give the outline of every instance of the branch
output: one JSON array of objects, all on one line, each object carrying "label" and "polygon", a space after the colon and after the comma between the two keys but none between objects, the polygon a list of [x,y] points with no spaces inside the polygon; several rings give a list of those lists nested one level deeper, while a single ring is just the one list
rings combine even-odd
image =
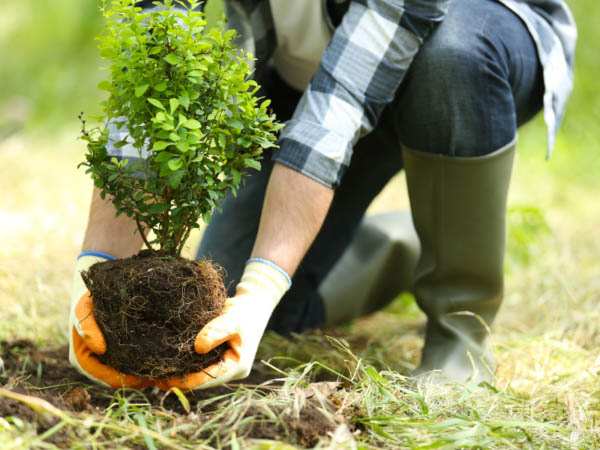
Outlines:
[{"label": "branch", "polygon": [[138,231],[144,243],[149,250],[153,250],[146,238],[145,231],[141,224],[139,220],[139,215],[135,213],[135,219]]},{"label": "branch", "polygon": [[169,207],[161,216],[161,224],[162,228],[161,233],[161,239],[160,243],[161,247],[161,250],[163,250],[163,246],[166,244],[169,232],[169,214],[170,205],[172,197],[171,196],[172,192],[172,188],[168,185],[164,199],[164,203],[169,206]]},{"label": "branch", "polygon": [[184,235],[182,236],[177,244],[177,255],[180,256],[183,250],[184,246],[190,235],[192,230],[192,226],[186,226],[185,228],[186,230]]}]

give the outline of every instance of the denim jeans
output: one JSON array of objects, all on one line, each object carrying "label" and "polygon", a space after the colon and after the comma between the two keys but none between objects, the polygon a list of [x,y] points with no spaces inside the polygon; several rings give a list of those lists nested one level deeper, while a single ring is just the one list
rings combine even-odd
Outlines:
[{"label": "denim jeans", "polygon": [[[471,157],[489,154],[514,139],[517,127],[533,117],[541,108],[544,89],[541,70],[534,44],[525,26],[515,14],[494,0],[461,0],[452,3],[445,19],[422,46],[391,104],[384,111],[376,129],[357,143],[350,166],[344,176],[322,228],[293,278],[293,284],[272,315],[268,328],[284,334],[320,327],[324,321],[324,305],[316,289],[349,244],[369,204],[393,176],[403,168],[400,142],[416,150],[455,156]],[[209,257],[226,269],[229,292],[232,296],[252,248],[258,227],[264,194],[273,163],[266,154],[262,171],[250,174],[236,198],[228,194],[222,204],[222,213],[215,212],[199,247],[198,258]],[[272,99],[272,106],[280,121],[289,119],[301,94],[288,86],[272,70],[261,80],[263,95]]]}]

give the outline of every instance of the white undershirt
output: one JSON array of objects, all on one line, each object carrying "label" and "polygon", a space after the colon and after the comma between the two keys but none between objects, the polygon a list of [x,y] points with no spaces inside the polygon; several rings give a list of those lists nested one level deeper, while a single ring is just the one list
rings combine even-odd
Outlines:
[{"label": "white undershirt", "polygon": [[277,46],[274,52],[273,59],[277,72],[288,84],[300,91],[305,90],[319,65],[323,51],[332,37],[332,33],[325,19],[322,0],[269,0],[277,39]]}]

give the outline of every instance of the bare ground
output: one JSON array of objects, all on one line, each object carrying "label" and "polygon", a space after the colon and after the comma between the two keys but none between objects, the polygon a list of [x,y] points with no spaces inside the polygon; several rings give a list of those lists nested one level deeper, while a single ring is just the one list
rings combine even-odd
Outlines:
[{"label": "bare ground", "polygon": [[[28,338],[0,342],[0,361],[4,364],[0,377],[2,390],[46,401],[60,410],[73,414],[85,413],[102,415],[115,399],[115,389],[92,385],[68,363],[68,346],[40,349]],[[339,424],[349,425],[347,418],[337,412],[339,403],[334,398],[334,394],[340,383],[334,382],[314,382],[304,388],[303,405],[294,411],[283,404],[271,412],[278,415],[284,420],[275,420],[258,407],[249,406],[238,419],[252,417],[243,431],[246,438],[278,440],[306,447],[313,447],[322,439],[327,438]],[[201,402],[230,393],[232,388],[223,387],[204,391],[194,391],[186,394],[190,406],[185,405],[177,396],[152,388],[143,389],[142,393],[156,412],[179,417],[179,421],[201,421],[220,406],[218,402],[199,407]],[[37,434],[42,434],[60,421],[57,417],[36,411],[21,399],[8,398],[0,389],[0,417],[12,416],[35,425]],[[246,385],[256,385],[268,381],[269,377],[259,374],[245,380]],[[62,438],[62,433],[53,435],[51,442],[58,443]],[[265,390],[272,389],[278,385],[271,383]],[[189,412],[202,410],[201,415]]]}]

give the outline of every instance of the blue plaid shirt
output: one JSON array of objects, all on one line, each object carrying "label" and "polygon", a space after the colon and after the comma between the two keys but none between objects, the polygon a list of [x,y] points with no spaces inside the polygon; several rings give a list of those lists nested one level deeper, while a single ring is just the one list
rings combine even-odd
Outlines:
[{"label": "blue plaid shirt", "polygon": [[[321,58],[320,65],[287,126],[283,129],[274,159],[293,168],[327,186],[336,188],[350,162],[354,144],[362,137],[374,129],[385,106],[394,99],[394,95],[418,50],[434,26],[443,20],[450,0],[311,0],[322,2],[324,10],[327,2],[349,6]],[[547,157],[551,155],[555,139],[573,84],[573,72],[575,45],[577,34],[573,18],[564,0],[496,0],[517,14],[527,27],[536,45],[545,83],[544,104],[544,117],[547,127]],[[253,53],[257,60],[255,75],[259,80],[277,46],[277,40],[269,0],[225,0],[229,27],[237,30],[240,35],[238,45],[245,50]],[[118,149],[108,145],[109,154],[116,156],[134,158],[138,152],[130,146]],[[145,9],[155,8],[153,0],[142,0],[137,4]],[[126,130],[111,130],[121,141],[126,134]]]},{"label": "blue plaid shirt", "polygon": [[[443,20],[450,0],[361,0],[352,2],[322,56],[320,66],[300,101],[292,118],[282,132],[279,143],[280,147],[274,158],[327,186],[336,188],[349,164],[354,144],[362,137],[374,129],[384,107],[394,99],[394,95],[419,48],[435,25]],[[548,132],[548,158],[551,153],[555,139],[573,83],[573,70],[576,30],[574,19],[563,0],[497,0],[516,13],[524,22],[536,44],[545,82],[544,117]],[[273,21],[268,0],[231,0],[226,3],[229,25],[241,34],[239,46],[254,53],[257,59],[256,73],[259,78],[277,45]]]}]

